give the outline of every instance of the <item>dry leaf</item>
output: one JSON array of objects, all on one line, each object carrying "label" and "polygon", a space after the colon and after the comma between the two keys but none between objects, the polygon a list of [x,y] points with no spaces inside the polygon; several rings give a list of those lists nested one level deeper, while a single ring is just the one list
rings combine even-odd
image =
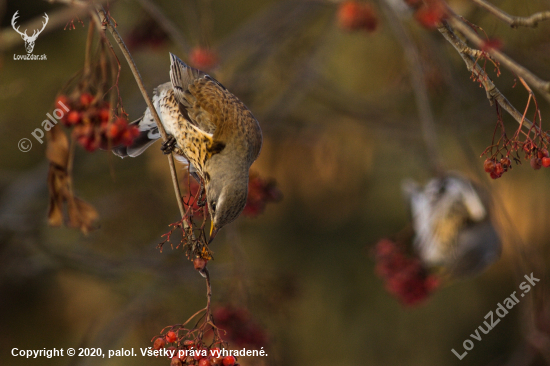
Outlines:
[{"label": "dry leaf", "polygon": [[[68,164],[71,159],[68,138],[59,126],[55,126],[47,135],[47,148],[46,155],[50,163],[47,181],[48,183],[50,199],[49,198],[48,221],[49,225],[54,226],[61,226],[64,221],[68,221],[68,226],[80,229],[83,233],[87,233],[91,230],[95,228],[95,223],[99,216],[97,212],[92,205],[74,196],[72,192],[72,178],[69,173],[69,169]],[[67,220],[65,220],[64,209],[65,202],[67,206]]]}]

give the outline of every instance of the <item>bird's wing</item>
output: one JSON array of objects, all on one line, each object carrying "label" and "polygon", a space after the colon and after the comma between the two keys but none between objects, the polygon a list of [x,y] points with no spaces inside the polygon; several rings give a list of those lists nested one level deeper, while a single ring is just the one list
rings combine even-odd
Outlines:
[{"label": "bird's wing", "polygon": [[[190,89],[196,89],[195,85],[199,85],[204,83],[204,81],[210,81],[214,82],[214,80],[206,74],[185,64],[181,59],[170,53],[171,59],[170,78],[176,100],[180,105],[180,111],[192,125],[201,131],[213,135],[219,122],[216,118],[219,113],[214,113],[214,108],[218,107],[216,100],[217,95],[209,90],[205,90],[200,96],[204,94],[208,95],[210,101],[198,100],[196,93],[192,93]],[[216,82],[218,86],[222,85]]]},{"label": "bird's wing", "polygon": [[187,65],[176,56],[171,53],[171,80],[174,90],[174,94],[188,120],[195,126],[204,132],[213,134],[213,143],[210,149],[213,153],[221,151],[228,136],[237,131],[242,135],[248,135],[242,140],[252,145],[247,148],[253,162],[259,154],[262,143],[262,136],[258,122],[247,107],[234,95],[215,79],[208,75]]}]

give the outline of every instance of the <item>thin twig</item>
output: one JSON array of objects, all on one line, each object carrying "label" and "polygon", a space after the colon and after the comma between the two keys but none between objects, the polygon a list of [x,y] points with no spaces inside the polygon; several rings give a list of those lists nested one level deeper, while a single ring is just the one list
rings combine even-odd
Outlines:
[{"label": "thin twig", "polygon": [[494,15],[498,18],[509,24],[512,28],[516,28],[519,26],[531,27],[533,28],[537,27],[538,23],[550,19],[550,11],[540,12],[531,15],[527,17],[512,16],[496,6],[484,0],[470,0],[485,9]]},{"label": "thin twig", "polygon": [[[127,61],[145,101],[157,125],[159,131],[164,141],[167,141],[167,134],[164,128],[156,110],[144,86],[139,72],[129,51],[115,27],[103,7],[99,6],[98,9],[98,17],[100,12],[102,13],[107,27],[113,38],[118,45]],[[183,206],[183,200],[179,186],[176,170],[172,154],[168,155],[168,160],[174,188],[181,216],[185,218],[185,210]],[[184,219],[184,225],[187,229],[187,223]]]},{"label": "thin twig", "polygon": [[[489,49],[486,52],[515,74],[524,79],[529,84],[536,89],[550,102],[550,81],[543,80],[524,67],[513,60],[508,56],[502,52],[496,49]],[[477,47],[482,49],[485,45],[486,41],[479,37],[477,33],[456,14],[449,8],[448,11],[451,16],[448,21],[453,27],[459,31]]]},{"label": "thin twig", "polygon": [[410,74],[422,131],[423,137],[432,166],[436,174],[442,174],[444,171],[443,162],[439,152],[437,137],[434,119],[426,85],[424,70],[418,50],[413,40],[395,13],[392,6],[385,1],[382,1],[382,8],[388,20],[388,23],[404,50]]},{"label": "thin twig", "polygon": [[483,86],[486,91],[488,99],[490,100],[491,104],[495,101],[515,119],[520,125],[521,123],[529,129],[533,128],[539,132],[541,132],[537,126],[533,126],[533,124],[528,118],[523,118],[523,114],[518,111],[506,98],[498,89],[480,65],[478,65],[473,57],[466,51],[468,47],[454,32],[450,25],[444,20],[438,28],[439,31],[445,38],[456,50],[460,55],[466,64],[468,69]]}]

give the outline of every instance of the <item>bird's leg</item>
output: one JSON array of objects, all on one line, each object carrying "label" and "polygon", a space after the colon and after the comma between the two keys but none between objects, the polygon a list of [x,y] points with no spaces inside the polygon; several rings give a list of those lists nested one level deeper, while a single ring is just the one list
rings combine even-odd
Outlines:
[{"label": "bird's leg", "polygon": [[177,142],[174,136],[170,135],[169,135],[167,140],[163,142],[161,149],[163,152],[163,153],[167,155],[173,152],[176,147]]}]

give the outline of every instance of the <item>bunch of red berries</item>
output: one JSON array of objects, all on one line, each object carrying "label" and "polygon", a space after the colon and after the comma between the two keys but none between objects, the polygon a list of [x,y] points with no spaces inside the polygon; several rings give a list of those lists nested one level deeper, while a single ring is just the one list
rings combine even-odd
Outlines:
[{"label": "bunch of red berries", "polygon": [[256,217],[264,212],[267,203],[278,202],[282,199],[282,193],[277,187],[276,182],[272,179],[266,180],[260,177],[258,173],[251,172],[249,178],[249,189],[247,198],[247,202],[243,211],[243,215],[249,217]]},{"label": "bunch of red berries", "polygon": [[492,179],[497,179],[501,177],[507,171],[512,168],[511,164],[511,160],[507,157],[503,157],[498,162],[496,158],[489,158],[485,160],[484,164],[484,168],[485,172],[489,173]]},{"label": "bunch of red berries", "polygon": [[167,348],[164,352],[171,360],[171,366],[195,365],[198,366],[240,366],[236,362],[236,357],[229,355],[223,356],[222,350],[218,347],[207,347],[203,344],[194,341],[189,339],[185,340],[178,339],[177,333],[173,331],[169,331],[163,336],[158,337],[154,340],[153,349],[158,352],[165,347],[167,343],[173,343],[174,345]]},{"label": "bunch of red berries", "polygon": [[538,149],[537,152],[536,156],[532,156],[530,163],[531,167],[536,170],[540,169],[543,165],[546,168],[550,167],[550,159],[548,151],[545,149]]},{"label": "bunch of red berries", "polygon": [[229,342],[233,343],[238,347],[255,347],[257,348],[265,346],[267,342],[267,336],[265,332],[251,317],[249,312],[243,308],[236,308],[229,306],[225,306],[216,309],[213,315],[217,326],[225,331],[225,337]]},{"label": "bunch of red berries", "polygon": [[340,3],[337,16],[340,28],[341,28],[347,31],[354,31],[363,30],[370,33],[376,30],[378,23],[378,17],[372,4],[368,2],[349,1],[345,1]]},{"label": "bunch of red berries", "polygon": [[384,280],[386,290],[400,300],[404,305],[411,306],[416,305],[427,299],[430,294],[439,286],[439,280],[433,275],[429,275],[418,258],[409,258],[398,245],[389,239],[383,239],[377,243],[375,249],[376,265],[375,272]]},{"label": "bunch of red berries", "polygon": [[107,149],[111,147],[123,144],[127,146],[131,145],[133,141],[139,134],[138,128],[129,124],[124,118],[120,117],[111,122],[110,104],[88,93],[82,93],[71,98],[62,95],[56,100],[56,105],[66,105],[70,110],[61,119],[64,125],[73,128],[73,138],[88,151],[93,152],[98,148]]},{"label": "bunch of red berries", "polygon": [[414,16],[417,21],[423,26],[428,29],[432,29],[436,28],[441,21],[447,17],[447,13],[446,6],[443,1],[439,0],[404,0],[414,11]]},{"label": "bunch of red berries", "polygon": [[216,52],[210,49],[202,47],[196,47],[192,49],[189,57],[191,65],[196,68],[202,70],[210,70],[217,66],[219,62],[219,58]]},{"label": "bunch of red berries", "polygon": [[[530,165],[534,170],[538,170],[542,167],[550,167],[550,161],[549,152],[545,149],[530,148],[526,143],[523,148],[525,154],[525,158],[530,160]],[[508,157],[503,157],[498,162],[496,158],[492,157],[493,158],[487,158],[484,162],[484,171],[490,174],[491,178],[496,179],[500,178],[507,171],[512,168],[511,161]],[[518,162],[520,160],[514,159]]]}]

